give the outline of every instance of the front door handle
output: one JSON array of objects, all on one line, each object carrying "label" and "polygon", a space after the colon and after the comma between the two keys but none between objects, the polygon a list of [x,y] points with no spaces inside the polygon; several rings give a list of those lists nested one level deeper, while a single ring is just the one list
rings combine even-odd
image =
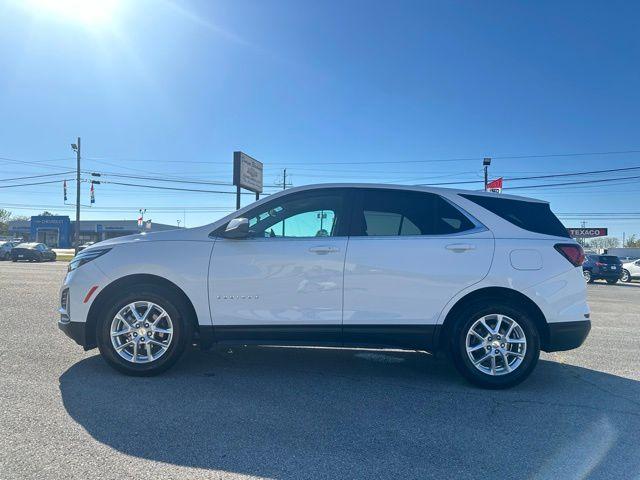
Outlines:
[{"label": "front door handle", "polygon": [[450,244],[445,247],[446,249],[457,253],[461,253],[466,251],[475,250],[476,246],[471,244],[462,244],[458,243],[460,244]]},{"label": "front door handle", "polygon": [[325,255],[329,253],[334,253],[339,251],[339,249],[334,247],[328,246],[316,246],[318,247],[313,247],[309,248],[309,252],[315,253],[319,255]]}]

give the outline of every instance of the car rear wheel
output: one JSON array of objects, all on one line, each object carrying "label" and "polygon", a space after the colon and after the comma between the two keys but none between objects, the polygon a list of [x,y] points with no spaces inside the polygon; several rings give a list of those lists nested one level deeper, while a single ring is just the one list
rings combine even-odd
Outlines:
[{"label": "car rear wheel", "polygon": [[539,357],[540,343],[539,335],[534,322],[526,312],[498,302],[483,302],[471,306],[460,316],[451,338],[451,351],[454,363],[459,372],[469,381],[484,388],[500,389],[514,386],[526,379],[536,366]]},{"label": "car rear wheel", "polygon": [[622,273],[622,275],[620,279],[623,282],[627,283],[631,281],[631,277],[629,271],[625,269],[624,269]]},{"label": "car rear wheel", "polygon": [[588,270],[583,270],[583,276],[586,282],[588,283],[592,283],[593,281],[592,275],[590,271]]},{"label": "car rear wheel", "polygon": [[142,376],[156,375],[167,370],[177,362],[191,341],[191,324],[188,318],[188,310],[180,297],[169,289],[149,285],[130,289],[133,293],[124,292],[120,295],[115,295],[104,312],[98,326],[97,338],[100,352],[109,365],[121,372],[129,375]]}]

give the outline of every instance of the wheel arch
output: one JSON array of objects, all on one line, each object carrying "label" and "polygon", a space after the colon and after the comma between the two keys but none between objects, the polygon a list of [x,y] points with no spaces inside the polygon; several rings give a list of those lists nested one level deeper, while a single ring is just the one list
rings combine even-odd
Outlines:
[{"label": "wheel arch", "polygon": [[494,300],[509,304],[515,308],[524,308],[526,312],[530,315],[534,322],[540,335],[541,347],[544,351],[549,339],[549,330],[547,321],[542,311],[532,299],[520,292],[516,290],[504,287],[485,287],[473,291],[460,298],[448,312],[443,323],[438,331],[438,337],[435,343],[439,350],[446,349],[448,341],[461,312],[470,305],[477,302],[482,301]]},{"label": "wheel arch", "polygon": [[149,274],[133,274],[116,279],[101,290],[91,305],[87,316],[86,339],[86,344],[85,349],[95,348],[97,345],[96,332],[97,334],[97,323],[101,312],[111,297],[117,292],[123,289],[137,285],[150,285],[162,287],[170,290],[174,292],[183,300],[188,312],[188,319],[192,324],[196,338],[200,332],[200,328],[196,312],[192,302],[182,289],[174,283],[160,276]]}]

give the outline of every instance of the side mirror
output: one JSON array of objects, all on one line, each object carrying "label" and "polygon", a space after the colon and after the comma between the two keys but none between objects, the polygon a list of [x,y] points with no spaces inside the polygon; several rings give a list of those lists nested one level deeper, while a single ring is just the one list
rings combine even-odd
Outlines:
[{"label": "side mirror", "polygon": [[232,220],[228,223],[223,235],[224,238],[234,239],[238,239],[245,238],[249,235],[249,222],[247,218],[240,217]]}]

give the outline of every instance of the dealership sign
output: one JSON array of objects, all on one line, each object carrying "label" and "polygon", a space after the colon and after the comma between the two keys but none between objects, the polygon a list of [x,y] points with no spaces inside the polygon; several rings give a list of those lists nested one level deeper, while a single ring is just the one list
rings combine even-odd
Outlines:
[{"label": "dealership sign", "polygon": [[233,171],[233,184],[256,193],[261,193],[263,190],[263,164],[257,160],[242,152],[236,151],[233,156],[234,160]]},{"label": "dealership sign", "polygon": [[608,235],[608,228],[567,228],[569,235],[574,238],[590,238],[606,236]]}]

